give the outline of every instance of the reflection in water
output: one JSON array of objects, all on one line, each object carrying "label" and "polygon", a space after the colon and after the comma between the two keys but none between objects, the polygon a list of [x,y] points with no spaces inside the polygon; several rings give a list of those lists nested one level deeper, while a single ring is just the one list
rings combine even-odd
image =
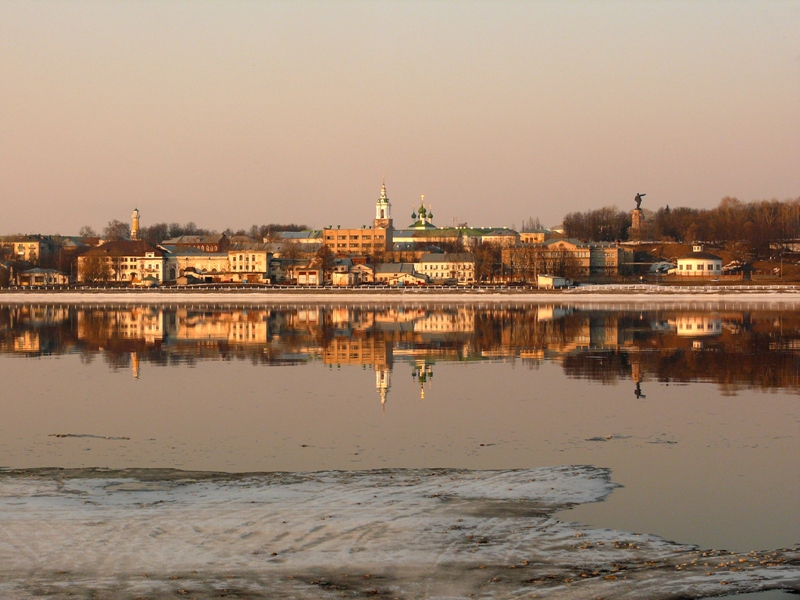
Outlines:
[{"label": "reflection in water", "polygon": [[800,390],[800,313],[767,308],[733,309],[665,308],[631,311],[551,305],[492,307],[425,305],[367,307],[308,305],[236,308],[211,306],[159,307],[32,306],[21,305],[0,307],[0,352],[28,356],[78,353],[87,364],[100,355],[112,369],[130,369],[135,380],[141,376],[141,363],[162,366],[210,360],[247,360],[256,365],[291,365],[319,361],[331,368],[358,367],[374,369],[376,393],[384,407],[391,393],[393,374],[408,373],[419,386],[421,400],[431,388],[436,362],[497,361],[516,362],[534,370],[546,361],[560,364],[567,377],[605,383],[632,380],[634,397],[645,400],[647,382],[676,383],[703,381],[716,383],[724,395],[734,395],[743,388]]},{"label": "reflection in water", "polygon": [[694,302],[651,305],[509,304],[305,305],[231,307],[210,305],[162,306],[15,305],[0,307],[0,467],[67,467],[154,468],[249,472],[410,468],[508,469],[590,464],[612,469],[614,482],[623,485],[606,502],[574,508],[567,517],[587,524],[663,535],[670,539],[744,551],[797,543],[800,482],[797,472],[800,374],[800,311],[782,310],[779,305]]}]

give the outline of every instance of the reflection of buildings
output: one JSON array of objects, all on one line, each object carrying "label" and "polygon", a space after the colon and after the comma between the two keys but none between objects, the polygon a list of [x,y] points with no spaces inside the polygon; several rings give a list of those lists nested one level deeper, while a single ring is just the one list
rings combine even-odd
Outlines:
[{"label": "reflection of buildings", "polygon": [[13,347],[14,351],[18,352],[33,353],[39,352],[41,348],[40,335],[38,331],[32,330],[26,330],[14,338]]},{"label": "reflection of buildings", "polygon": [[769,389],[784,387],[800,390],[800,311],[681,308],[620,310],[547,305],[536,306],[414,305],[350,305],[344,306],[306,305],[235,308],[214,306],[181,307],[113,306],[0,306],[0,352],[24,355],[79,353],[88,357],[101,354],[112,369],[130,368],[135,379],[146,362],[164,365],[210,360],[247,359],[253,364],[290,365],[320,360],[325,365],[356,366],[374,369],[376,392],[385,406],[392,388],[395,363],[409,365],[422,396],[429,391],[434,364],[482,360],[520,361],[531,368],[547,360],[561,365],[567,376],[609,383],[632,379],[637,397],[641,397],[645,381],[716,381],[733,389],[748,385]]},{"label": "reflection of buildings", "polygon": [[330,341],[323,351],[323,364],[350,365],[367,365],[378,366],[391,364],[391,349],[385,340],[373,337],[367,338],[351,338],[337,337]]},{"label": "reflection of buildings", "polygon": [[461,333],[474,331],[475,312],[473,308],[467,307],[461,307],[450,311],[431,311],[414,321],[413,331],[420,333]]},{"label": "reflection of buildings", "polygon": [[381,399],[381,404],[385,405],[391,385],[391,373],[393,358],[391,345],[384,338],[334,337],[323,350],[323,363],[330,365],[361,365],[371,366],[376,372],[376,389]]},{"label": "reflection of buildings", "polygon": [[718,313],[695,313],[680,313],[674,318],[669,320],[670,325],[674,326],[678,336],[698,337],[719,336],[722,332],[722,321]]},{"label": "reflection of buildings", "polygon": [[137,307],[128,309],[113,309],[109,310],[93,308],[77,311],[77,334],[79,339],[94,340],[98,341],[111,338],[121,338],[125,340],[140,340],[148,344],[152,344],[164,338],[164,309],[149,307]]}]

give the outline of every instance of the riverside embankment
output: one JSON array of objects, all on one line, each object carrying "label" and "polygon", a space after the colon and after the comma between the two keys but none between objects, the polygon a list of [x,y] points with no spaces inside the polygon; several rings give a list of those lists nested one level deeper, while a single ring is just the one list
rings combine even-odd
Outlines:
[{"label": "riverside embankment", "polygon": [[11,289],[0,291],[0,304],[38,303],[169,304],[202,303],[269,304],[301,301],[326,303],[399,302],[495,303],[500,302],[531,303],[573,303],[616,302],[649,303],[661,301],[734,301],[800,304],[800,286],[790,285],[750,286],[667,286],[647,284],[621,285],[587,285],[560,290],[539,290],[521,287],[487,286],[460,288],[434,286],[409,288],[368,287],[330,288],[284,286],[260,287],[236,287],[214,286],[192,287],[167,287],[154,289],[117,288],[97,287],[34,289]]}]

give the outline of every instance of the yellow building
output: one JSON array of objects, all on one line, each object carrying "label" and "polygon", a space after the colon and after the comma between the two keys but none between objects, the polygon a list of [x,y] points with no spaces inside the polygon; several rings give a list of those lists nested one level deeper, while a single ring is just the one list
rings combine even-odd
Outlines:
[{"label": "yellow building", "polygon": [[165,260],[163,251],[141,240],[122,240],[108,242],[86,252],[78,258],[78,281],[110,281],[127,282],[142,281],[148,276],[153,277],[159,282],[163,282],[165,278]]},{"label": "yellow building", "polygon": [[353,229],[329,228],[323,230],[322,242],[330,248],[335,254],[353,254],[371,256],[382,256],[391,249],[393,242],[393,221],[391,215],[391,204],[386,194],[386,188],[383,184],[380,196],[376,204],[376,214],[372,228]]}]

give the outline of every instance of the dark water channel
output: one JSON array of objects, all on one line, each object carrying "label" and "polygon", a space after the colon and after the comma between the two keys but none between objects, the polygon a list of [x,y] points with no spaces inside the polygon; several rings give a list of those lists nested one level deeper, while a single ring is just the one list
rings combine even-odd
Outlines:
[{"label": "dark water channel", "polygon": [[508,469],[567,464],[588,464],[611,468],[614,481],[622,485],[605,503],[576,507],[562,517],[589,525],[658,535],[677,541],[739,551],[786,547],[800,541],[800,313],[765,305],[689,303],[647,307],[522,305],[495,306],[441,305],[117,307],[26,305],[0,306],[0,467],[158,467],[229,471],[295,471],[397,467],[454,467],[476,469]]}]

